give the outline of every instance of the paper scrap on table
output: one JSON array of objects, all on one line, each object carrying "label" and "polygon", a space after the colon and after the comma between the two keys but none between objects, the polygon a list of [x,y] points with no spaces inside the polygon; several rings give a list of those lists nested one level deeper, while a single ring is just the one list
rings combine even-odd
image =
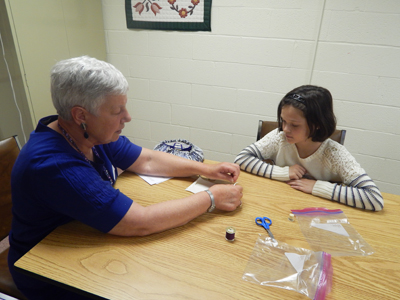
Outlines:
[{"label": "paper scrap on table", "polygon": [[196,193],[207,190],[216,183],[214,182],[212,182],[199,177],[196,181],[191,184],[186,190],[192,192],[192,193]]},{"label": "paper scrap on table", "polygon": [[166,181],[172,178],[173,177],[167,177],[151,176],[139,174],[137,175],[139,176],[149,184],[151,185],[158,184],[162,182]]},{"label": "paper scrap on table", "polygon": [[296,269],[297,273],[300,273],[303,269],[304,264],[306,257],[306,255],[301,255],[294,253],[285,253],[286,256],[294,268]]},{"label": "paper scrap on table", "polygon": [[341,224],[323,224],[311,222],[311,226],[314,227],[321,229],[339,234],[345,236],[350,236]]}]

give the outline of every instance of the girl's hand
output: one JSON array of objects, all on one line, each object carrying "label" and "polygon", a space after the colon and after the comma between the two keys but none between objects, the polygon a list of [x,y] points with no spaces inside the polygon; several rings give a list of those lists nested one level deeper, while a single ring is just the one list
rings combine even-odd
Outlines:
[{"label": "girl's hand", "polygon": [[311,194],[314,186],[316,182],[316,180],[306,179],[300,179],[296,180],[291,180],[287,182],[291,187],[297,190],[299,190],[306,193]]},{"label": "girl's hand", "polygon": [[290,166],[289,169],[289,178],[292,180],[296,180],[301,179],[306,172],[307,172],[305,168],[297,164],[296,165]]}]

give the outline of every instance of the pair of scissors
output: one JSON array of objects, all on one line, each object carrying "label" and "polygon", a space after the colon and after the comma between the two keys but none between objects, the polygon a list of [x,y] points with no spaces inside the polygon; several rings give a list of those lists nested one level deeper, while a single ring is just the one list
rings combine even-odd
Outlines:
[{"label": "pair of scissors", "polygon": [[275,239],[270,229],[271,224],[272,226],[272,220],[267,217],[258,217],[255,219],[255,223],[259,226],[262,226],[268,233],[271,238],[275,240]]}]

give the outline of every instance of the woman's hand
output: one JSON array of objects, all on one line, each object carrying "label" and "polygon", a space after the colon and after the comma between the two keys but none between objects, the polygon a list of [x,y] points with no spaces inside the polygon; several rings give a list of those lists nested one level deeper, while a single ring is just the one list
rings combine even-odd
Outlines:
[{"label": "woman's hand", "polygon": [[287,182],[292,188],[299,190],[306,193],[311,194],[314,186],[316,182],[316,180],[308,179],[302,178],[304,179],[291,180]]},{"label": "woman's hand", "polygon": [[236,182],[238,178],[240,173],[240,169],[239,165],[231,163],[223,162],[225,163],[213,164],[207,164],[208,168],[207,173],[205,174],[201,174],[211,179],[215,179],[228,181],[232,183]]},{"label": "woman's hand", "polygon": [[306,172],[307,172],[305,168],[297,164],[294,165],[289,167],[289,178],[292,180],[296,180],[301,179]]},{"label": "woman's hand", "polygon": [[209,190],[213,193],[216,207],[218,209],[226,211],[233,211],[237,208],[242,204],[241,199],[243,195],[243,187],[238,185],[224,184],[217,184],[212,186]]}]

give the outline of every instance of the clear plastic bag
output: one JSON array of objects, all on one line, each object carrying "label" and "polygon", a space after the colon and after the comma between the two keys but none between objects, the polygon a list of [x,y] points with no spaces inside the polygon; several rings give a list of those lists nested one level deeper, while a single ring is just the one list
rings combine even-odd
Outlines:
[{"label": "clear plastic bag", "polygon": [[328,253],[322,252],[314,252],[308,249],[298,248],[292,246],[273,239],[265,235],[259,235],[252,253],[250,257],[243,276],[243,280],[261,285],[275,287],[295,291],[307,296],[311,299],[320,300],[324,299],[331,289],[333,272],[331,262],[331,257]]},{"label": "clear plastic bag", "polygon": [[334,210],[330,210],[326,208],[306,208],[302,210],[292,210],[292,212],[296,217],[299,223],[300,228],[311,248],[315,251],[323,251],[335,256],[363,256],[370,255],[374,253],[373,249],[351,225],[343,211],[339,209]]}]

